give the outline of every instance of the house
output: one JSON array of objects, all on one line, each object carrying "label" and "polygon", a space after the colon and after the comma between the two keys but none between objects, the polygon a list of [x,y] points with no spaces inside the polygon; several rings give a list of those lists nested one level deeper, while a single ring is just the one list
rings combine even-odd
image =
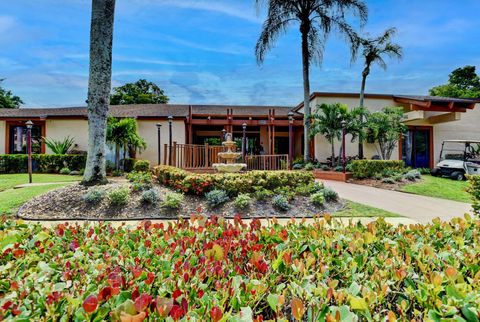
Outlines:
[{"label": "house", "polygon": [[[201,148],[207,142],[213,143],[222,137],[224,131],[233,133],[234,138],[242,138],[245,126],[246,143],[246,153],[254,155],[288,155],[290,141],[292,145],[291,158],[301,157],[303,149],[303,103],[294,108],[282,106],[183,105],[171,104],[124,105],[111,106],[110,115],[117,117],[131,117],[137,120],[139,134],[146,140],[147,148],[135,157],[149,160],[154,164],[165,161],[169,152],[168,147],[171,120],[172,146],[175,145],[175,155],[183,163],[203,167],[208,167],[213,156]],[[474,107],[480,100],[472,100],[423,96],[372,94],[365,94],[365,106],[373,112],[388,106],[402,106],[405,111],[405,123],[409,129],[408,134],[401,140],[394,157],[405,160],[408,165],[418,167],[432,167],[438,160],[442,141],[446,139],[480,139],[480,109]],[[75,138],[75,150],[86,151],[88,142],[87,136],[88,126],[87,111],[85,107],[70,107],[66,108],[38,108],[0,109],[0,154],[25,153],[25,121],[32,120],[34,124],[32,131],[33,149],[35,153],[51,153],[40,138],[44,137],[61,140],[68,136]],[[312,109],[323,103],[343,103],[354,109],[358,104],[360,94],[348,93],[321,93],[317,92],[312,94],[310,99]],[[311,154],[321,161],[325,161],[330,154],[330,146],[322,136],[317,135],[310,148]],[[365,144],[365,157],[370,158],[378,154],[373,144]],[[346,155],[357,155],[357,144],[347,140]]]}]

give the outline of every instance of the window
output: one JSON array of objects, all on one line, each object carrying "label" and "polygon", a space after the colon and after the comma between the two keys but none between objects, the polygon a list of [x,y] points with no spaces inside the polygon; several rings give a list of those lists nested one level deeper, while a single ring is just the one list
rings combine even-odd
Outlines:
[{"label": "window", "polygon": [[[12,154],[27,154],[27,128],[24,121],[19,121],[17,122],[13,122],[7,123],[7,138],[8,142],[7,149],[7,153]],[[32,128],[32,153],[36,154],[43,153],[44,150],[42,138],[42,134],[44,133],[45,125],[44,123],[34,122],[35,123]]]}]

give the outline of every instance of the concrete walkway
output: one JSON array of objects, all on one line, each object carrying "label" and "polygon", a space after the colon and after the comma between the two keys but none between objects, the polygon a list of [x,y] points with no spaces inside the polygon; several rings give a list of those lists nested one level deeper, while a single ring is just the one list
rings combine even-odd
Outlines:
[{"label": "concrete walkway", "polygon": [[342,198],[374,207],[378,208],[407,217],[421,223],[427,223],[437,217],[443,220],[449,220],[456,217],[463,217],[464,213],[471,213],[471,205],[466,203],[459,202],[429,197],[394,191],[376,188],[368,186],[341,182],[336,181],[322,180],[325,185],[335,190],[339,195]]}]

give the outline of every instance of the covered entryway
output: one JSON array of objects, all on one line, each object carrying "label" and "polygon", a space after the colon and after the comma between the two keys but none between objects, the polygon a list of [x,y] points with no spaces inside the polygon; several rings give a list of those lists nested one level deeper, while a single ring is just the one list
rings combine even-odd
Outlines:
[{"label": "covered entryway", "polygon": [[429,126],[410,126],[403,138],[401,147],[402,159],[407,166],[414,168],[431,168],[434,166],[433,161],[433,127]]}]

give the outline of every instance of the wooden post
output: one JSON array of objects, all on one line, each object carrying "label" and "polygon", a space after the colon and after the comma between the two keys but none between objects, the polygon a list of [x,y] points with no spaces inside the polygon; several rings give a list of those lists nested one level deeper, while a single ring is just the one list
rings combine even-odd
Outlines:
[{"label": "wooden post", "polygon": [[175,140],[173,143],[173,148],[171,160],[172,160],[172,164],[170,165],[174,164],[172,165],[176,166],[177,154],[177,143]]},{"label": "wooden post", "polygon": [[209,152],[210,152],[209,149],[209,145],[207,142],[205,145],[205,167],[208,168],[210,167]]},{"label": "wooden post", "polygon": [[163,164],[166,165],[167,165],[167,160],[168,148],[168,144],[165,143],[164,146],[163,160]]}]

